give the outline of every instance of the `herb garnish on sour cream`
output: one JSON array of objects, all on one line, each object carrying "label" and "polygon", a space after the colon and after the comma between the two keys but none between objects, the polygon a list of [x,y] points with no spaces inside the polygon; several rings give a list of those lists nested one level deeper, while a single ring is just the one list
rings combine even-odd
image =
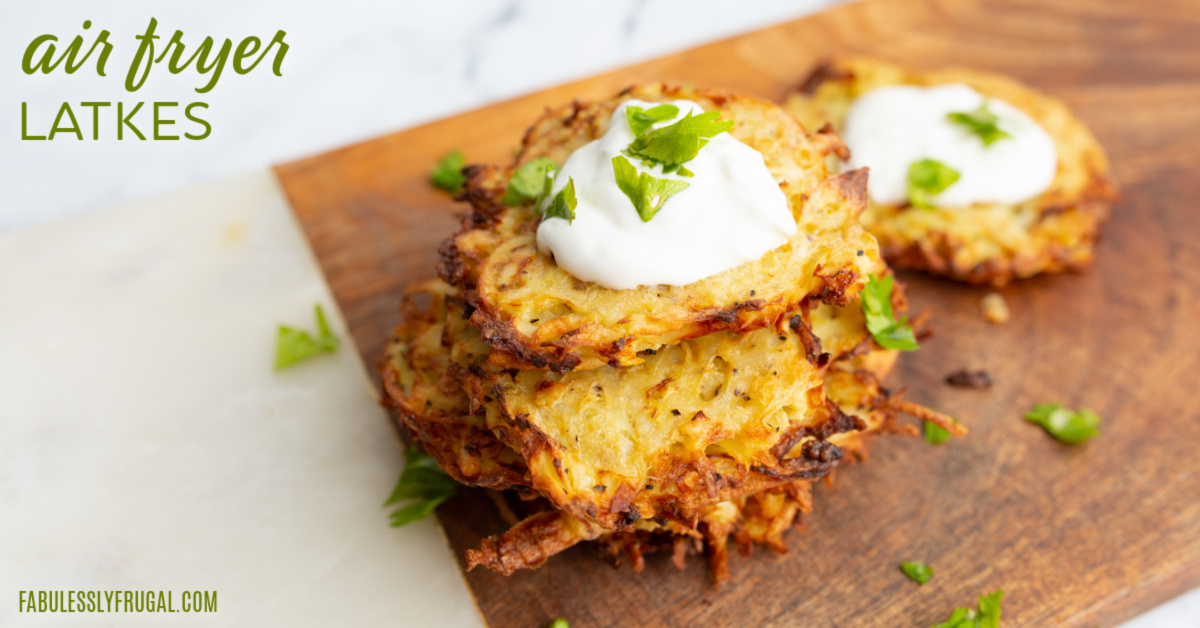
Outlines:
[{"label": "herb garnish on sour cream", "polygon": [[[850,152],[849,168],[871,167],[868,189],[871,200],[878,205],[901,206],[908,200],[915,207],[935,203],[938,209],[966,208],[978,204],[1016,204],[1045,193],[1056,177],[1058,156],[1054,138],[1031,117],[1019,108],[960,83],[927,86],[895,85],[875,88],[855,98],[846,114],[841,133]],[[945,178],[931,177],[937,173],[923,165],[923,172],[913,172],[912,167],[924,160],[936,161],[959,175],[938,192],[923,192]],[[920,178],[929,185],[910,185],[914,175],[932,175]]]},{"label": "herb garnish on sour cream", "polygon": [[[681,120],[665,127],[641,132],[634,128],[637,137],[624,152],[628,156],[640,158],[646,165],[661,165],[663,174],[678,172],[681,176],[692,177],[693,173],[682,166],[696,157],[712,137],[732,129],[735,123],[730,120],[719,120],[720,112],[710,110],[694,117],[690,110]],[[660,109],[656,107],[652,111]]]},{"label": "herb garnish on sour cream", "polygon": [[643,222],[649,221],[669,198],[689,187],[689,183],[672,179],[654,177],[646,173],[640,173],[625,156],[618,155],[612,159],[617,184],[619,188],[632,203]]},{"label": "herb garnish on sour cream", "polygon": [[1001,139],[1012,138],[1011,134],[999,127],[999,117],[988,109],[988,102],[986,99],[979,107],[972,111],[966,112],[952,112],[947,114],[947,118],[951,121],[969,128],[978,135],[984,146],[986,147]]},{"label": "herb garnish on sour cream", "polygon": [[672,119],[678,115],[679,108],[671,104],[662,104],[648,109],[634,105],[627,105],[625,110],[628,122],[635,136],[639,136],[655,124],[661,122]]},{"label": "herb garnish on sour cream", "polygon": [[915,162],[910,166],[908,176],[908,189],[909,201],[912,206],[930,210],[934,207],[933,198],[960,179],[960,173],[952,168],[938,161],[926,158]]},{"label": "herb garnish on sour cream", "polygon": [[630,99],[614,110],[604,135],[574,150],[554,173],[551,191],[556,194],[571,183],[577,204],[573,220],[558,220],[548,212],[537,227],[538,250],[553,255],[555,264],[578,279],[616,290],[656,285],[684,286],[754,260],[785,244],[798,228],[787,198],[761,152],[730,135],[734,122],[720,119],[721,111],[706,111],[697,103],[683,99],[662,103]]},{"label": "herb garnish on sour cream", "polygon": [[[577,205],[574,182],[571,178],[567,183],[553,198],[543,211],[544,216],[548,218],[556,217],[565,219],[570,223],[575,219],[575,209]],[[550,186],[549,179],[548,178],[547,188],[548,193]]]}]

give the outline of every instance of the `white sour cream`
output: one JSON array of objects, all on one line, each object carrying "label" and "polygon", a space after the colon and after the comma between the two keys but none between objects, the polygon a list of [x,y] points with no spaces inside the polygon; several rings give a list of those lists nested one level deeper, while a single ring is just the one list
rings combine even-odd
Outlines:
[{"label": "white sour cream", "polygon": [[[686,181],[690,187],[670,197],[649,222],[642,221],[629,198],[618,189],[611,160],[622,153],[635,138],[624,111],[627,104],[649,109],[660,104],[631,100],[617,107],[606,135],[574,151],[556,174],[553,189],[556,194],[571,178],[574,182],[577,201],[573,223],[561,218],[544,218],[537,231],[538,249],[553,254],[557,264],[576,277],[608,288],[625,289],[662,284],[683,286],[761,257],[767,252],[784,244],[798,228],[782,191],[766,167],[762,154],[724,132],[713,137],[685,167],[695,176],[663,175],[661,166],[645,167],[638,158],[628,158],[638,171],[657,177]],[[695,116],[704,112],[698,104],[683,99],[671,102],[681,110],[676,118],[656,124],[654,128],[669,125],[691,111]]]},{"label": "white sour cream", "polygon": [[932,87],[896,86],[879,88],[862,95],[851,105],[844,127],[843,138],[851,152],[850,168],[870,167],[868,190],[873,201],[880,204],[900,204],[908,200],[908,173],[911,163],[927,158],[938,161],[958,171],[961,178],[934,198],[938,207],[962,207],[977,203],[1016,203],[1035,197],[1047,189],[1054,178],[1057,166],[1057,154],[1052,138],[1029,116],[1004,101],[988,99],[988,109],[999,118],[998,126],[1013,137],[998,140],[985,147],[978,135],[969,128],[947,119],[949,112],[974,112],[984,101],[984,97],[965,84],[950,84]]}]

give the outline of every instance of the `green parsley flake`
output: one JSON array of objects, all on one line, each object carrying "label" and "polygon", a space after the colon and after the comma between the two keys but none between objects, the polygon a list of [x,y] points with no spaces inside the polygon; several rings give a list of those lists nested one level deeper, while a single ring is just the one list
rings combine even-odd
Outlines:
[{"label": "green parsley flake", "polygon": [[923,159],[910,165],[908,179],[908,189],[910,204],[915,207],[930,209],[934,207],[932,203],[933,197],[939,194],[960,178],[959,172],[935,160],[929,159]]},{"label": "green parsley flake", "polygon": [[897,320],[894,315],[891,300],[893,279],[890,275],[878,280],[872,273],[861,293],[861,303],[867,327],[878,345],[885,349],[895,349],[905,351],[912,351],[918,349],[918,344],[912,329],[907,323],[907,317]]},{"label": "green parsley flake", "polygon": [[998,628],[1001,614],[1001,603],[1003,596],[1003,591],[999,590],[989,595],[980,595],[977,609],[968,609],[960,608],[955,610],[947,621],[934,625],[929,628]]},{"label": "green parsley flake", "polygon": [[671,119],[678,115],[679,108],[672,104],[662,104],[647,110],[639,106],[627,105],[625,111],[630,126],[635,136],[639,136],[656,123]]},{"label": "green parsley flake", "polygon": [[924,421],[924,439],[930,444],[940,444],[948,440],[950,433],[939,425],[930,421]]},{"label": "green parsley flake", "polygon": [[318,303],[315,307],[315,313],[318,329],[318,335],[316,339],[307,332],[284,325],[280,325],[278,329],[275,362],[275,370],[281,370],[322,354],[336,352],[340,343],[339,338],[333,334],[324,315],[322,308]]},{"label": "green parsley flake", "polygon": [[405,464],[400,479],[384,507],[391,506],[403,501],[412,502],[397,509],[390,516],[392,527],[399,527],[427,517],[440,504],[455,494],[458,485],[433,459],[418,448],[414,447],[405,451]]},{"label": "green parsley flake", "polygon": [[1084,409],[1074,412],[1057,403],[1037,404],[1024,416],[1026,420],[1041,426],[1054,437],[1064,443],[1075,445],[1083,443],[1098,433],[1098,426],[1101,421],[1100,416],[1090,410]]},{"label": "green parsley flake", "polygon": [[920,585],[927,583],[933,576],[933,569],[923,562],[917,561],[903,562],[900,566],[901,571],[912,580],[916,582]]},{"label": "green parsley flake", "polygon": [[664,174],[679,171],[683,164],[696,157],[708,140],[719,133],[731,130],[735,123],[731,120],[718,120],[721,112],[713,111],[694,116],[690,110],[684,118],[673,124],[646,132],[635,139],[624,152],[627,156],[640,158],[644,163],[661,165]]},{"label": "green parsley flake", "polygon": [[569,178],[567,183],[554,197],[544,211],[545,218],[562,218],[571,223],[575,216],[575,210],[577,203],[573,179]]},{"label": "green parsley flake", "polygon": [[510,179],[503,201],[507,206],[515,206],[527,201],[540,201],[548,191],[549,186],[552,181],[557,165],[554,161],[546,157],[540,157],[522,165],[516,169]]},{"label": "green parsley flake", "polygon": [[987,109],[988,103],[986,99],[977,109],[971,112],[953,112],[947,114],[947,118],[953,122],[964,126],[975,132],[986,147],[999,140],[1013,137],[1008,133],[998,127],[999,118],[992,112]]},{"label": "green parsley flake", "polygon": [[629,198],[643,222],[648,222],[663,206],[670,197],[689,187],[690,183],[671,179],[657,178],[645,173],[639,173],[634,165],[624,156],[616,156],[612,160],[617,184],[620,190]]},{"label": "green parsley flake", "polygon": [[434,186],[448,191],[455,194],[463,187],[465,180],[462,170],[465,164],[464,155],[456,149],[442,158],[434,167],[431,173],[430,180]]},{"label": "green parsley flake", "polygon": [[546,628],[570,628],[568,621],[564,618],[557,618]]}]

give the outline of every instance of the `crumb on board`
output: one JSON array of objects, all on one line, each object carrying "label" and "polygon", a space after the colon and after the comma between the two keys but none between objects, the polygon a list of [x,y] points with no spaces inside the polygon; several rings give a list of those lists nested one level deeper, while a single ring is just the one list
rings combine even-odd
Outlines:
[{"label": "crumb on board", "polygon": [[1010,318],[1010,312],[1007,304],[1003,296],[995,292],[990,292],[981,299],[980,304],[984,319],[993,324],[1001,324],[1007,322]]},{"label": "crumb on board", "polygon": [[946,376],[945,380],[948,385],[959,388],[974,389],[978,390],[988,388],[993,384],[989,374],[985,371],[981,370],[971,371],[965,369],[961,369]]}]

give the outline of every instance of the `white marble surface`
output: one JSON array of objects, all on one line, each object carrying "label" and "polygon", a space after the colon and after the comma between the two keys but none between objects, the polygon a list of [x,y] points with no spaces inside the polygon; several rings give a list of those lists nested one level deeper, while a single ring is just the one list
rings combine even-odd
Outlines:
[{"label": "white marble surface", "polygon": [[[0,233],[248,171],[563,82],[804,14],[840,0],[756,0],[736,4],[714,0],[618,0],[602,3],[508,0],[286,2],[282,0],[219,0],[171,4],[143,0],[97,3],[86,0],[51,0],[21,3],[5,0],[0,10],[0,188]],[[143,31],[150,16],[160,20],[159,34],[183,28],[189,42],[204,37],[270,36],[282,27],[291,46],[282,77],[268,76],[262,68],[244,77],[227,72],[212,94],[194,94],[198,76],[155,73],[138,93],[125,93],[121,80],[132,53],[133,35]],[[207,101],[213,136],[199,142],[115,141],[115,116],[101,119],[101,140],[20,141],[20,103],[28,102],[31,123],[47,127],[61,102]],[[114,50],[108,78],[81,73],[25,76],[18,62],[29,40],[47,31],[68,39],[78,33],[85,18],[113,32]],[[1200,628],[1200,594],[1197,590],[1128,624],[1124,628]],[[0,455],[0,501],[15,498],[3,488],[14,473],[46,473],[54,458]],[[314,269],[275,304],[303,320],[305,302],[324,290]],[[0,281],[19,285],[58,282],[64,275],[46,265],[19,277],[12,268],[29,264],[23,255],[10,255]],[[89,403],[61,398],[44,405],[26,396],[24,410],[53,423],[53,409],[87,416]],[[8,362],[5,385],[40,381],[47,392],[49,361],[36,361],[27,368]],[[65,295],[39,291],[23,316],[67,316]],[[32,427],[15,423],[14,405],[0,405],[0,448],[14,432],[36,440],[51,437]],[[112,238],[99,246],[117,246],[124,242],[119,210],[95,218],[96,236]],[[44,247],[64,246],[67,241],[36,230],[16,232],[17,241]],[[343,364],[328,382],[347,384],[352,397],[363,376]],[[0,545],[0,586],[11,592],[8,567],[15,545]],[[61,339],[48,337],[22,341],[35,353],[43,342],[62,352]],[[142,212],[179,212],[178,204],[157,200]],[[379,451],[390,474],[399,458]],[[10,327],[15,312],[0,313],[0,327]],[[136,265],[114,269],[116,279],[133,272]],[[299,375],[318,385],[322,375]],[[295,227],[276,215],[284,232]],[[97,554],[99,569],[114,568]],[[286,318],[279,309],[263,320]],[[78,234],[86,227],[63,227]],[[378,414],[363,406],[363,416]]]},{"label": "white marble surface", "polygon": [[[0,315],[0,537],[0,626],[449,626],[469,628],[483,625],[449,547],[433,519],[394,530],[382,506],[403,464],[398,444],[352,345],[280,373],[271,369],[275,328],[281,320],[311,330],[314,302],[323,303],[336,332],[346,335],[331,296],[271,173],[261,169],[223,181],[0,237],[0,292],[6,300]],[[216,590],[216,614],[18,614],[18,590],[170,590],[180,611],[182,590]]]}]

